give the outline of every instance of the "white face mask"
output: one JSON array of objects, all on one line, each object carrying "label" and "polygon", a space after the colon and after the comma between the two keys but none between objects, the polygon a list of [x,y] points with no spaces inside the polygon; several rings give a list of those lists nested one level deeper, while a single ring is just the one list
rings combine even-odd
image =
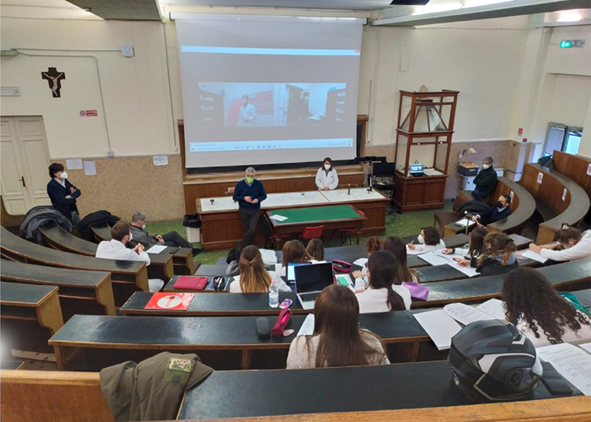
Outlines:
[{"label": "white face mask", "polygon": [[422,234],[419,234],[417,238],[418,242],[421,244],[425,244],[425,240]]},{"label": "white face mask", "polygon": [[326,165],[325,163],[324,167],[326,171],[329,171],[331,167],[331,165]]},{"label": "white face mask", "polygon": [[66,172],[67,171],[64,171],[62,172],[60,177],[64,180],[68,178],[68,176]]},{"label": "white face mask", "polygon": [[141,230],[145,230],[146,226],[144,223],[141,228],[143,229]]},{"label": "white face mask", "polygon": [[490,165],[487,164],[483,164],[482,167],[483,169],[487,169],[490,168]]}]

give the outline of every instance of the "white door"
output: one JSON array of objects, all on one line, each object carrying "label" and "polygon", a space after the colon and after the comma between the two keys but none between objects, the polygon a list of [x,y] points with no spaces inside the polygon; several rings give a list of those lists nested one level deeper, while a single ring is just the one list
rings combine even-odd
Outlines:
[{"label": "white door", "polygon": [[4,205],[8,213],[12,215],[23,215],[31,208],[38,205],[47,205],[51,204],[46,192],[46,185],[49,179],[48,173],[49,157],[42,116],[33,116],[29,117],[1,117],[1,159],[2,169],[1,188]]}]

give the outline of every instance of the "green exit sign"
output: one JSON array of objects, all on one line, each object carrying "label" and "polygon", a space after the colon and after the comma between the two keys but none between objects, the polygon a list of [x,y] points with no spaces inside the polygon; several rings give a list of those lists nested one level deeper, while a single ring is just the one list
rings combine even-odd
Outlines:
[{"label": "green exit sign", "polygon": [[585,40],[583,39],[578,39],[576,40],[564,40],[560,42],[559,47],[562,48],[583,48],[585,44]]}]

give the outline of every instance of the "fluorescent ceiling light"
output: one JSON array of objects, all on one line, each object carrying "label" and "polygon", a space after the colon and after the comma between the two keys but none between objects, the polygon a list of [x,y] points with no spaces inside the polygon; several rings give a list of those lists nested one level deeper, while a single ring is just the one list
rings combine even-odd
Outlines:
[{"label": "fluorescent ceiling light", "polygon": [[454,4],[440,5],[436,5],[430,6],[430,5],[418,7],[412,15],[422,15],[427,14],[444,12],[448,11],[461,9],[463,7],[459,2]]},{"label": "fluorescent ceiling light", "polygon": [[557,22],[575,22],[580,21],[583,19],[581,15],[579,13],[575,12],[566,12],[560,14],[557,20]]}]

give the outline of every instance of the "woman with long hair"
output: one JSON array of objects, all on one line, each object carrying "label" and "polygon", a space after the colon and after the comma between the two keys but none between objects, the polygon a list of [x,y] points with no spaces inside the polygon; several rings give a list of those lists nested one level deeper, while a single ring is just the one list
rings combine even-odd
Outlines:
[{"label": "woman with long hair", "polygon": [[310,240],[306,248],[306,251],[310,257],[318,261],[325,261],[325,256],[324,245],[320,239],[315,238]]},{"label": "woman with long hair", "polygon": [[282,267],[280,271],[281,276],[285,277],[286,275],[287,264],[290,263],[318,262],[307,253],[306,249],[302,243],[298,240],[291,240],[286,242],[283,246],[282,251]]},{"label": "woman with long hair", "polygon": [[230,293],[267,293],[272,280],[275,280],[277,286],[280,291],[290,292],[291,290],[280,277],[277,277],[276,273],[271,274],[265,268],[260,251],[255,245],[249,245],[243,249],[238,263],[240,275],[235,277],[230,286]]},{"label": "woman with long hair", "polygon": [[363,292],[356,295],[359,302],[360,313],[376,313],[410,309],[411,301],[410,291],[403,286],[393,285],[395,278],[398,273],[398,265],[395,257],[390,251],[379,251],[372,254],[368,261],[368,274],[369,284],[367,289]]},{"label": "woman with long hair", "polygon": [[420,278],[417,271],[408,267],[406,245],[403,239],[397,236],[389,236],[384,242],[384,250],[390,251],[396,258],[398,269],[394,283],[396,285],[400,285],[404,282],[420,282]]},{"label": "woman with long hair", "polygon": [[563,343],[579,344],[591,341],[591,327],[589,318],[577,310],[560,296],[546,277],[537,270],[525,267],[516,269],[509,273],[504,280],[501,294],[506,308],[506,319],[519,329],[538,347],[550,344]]},{"label": "woman with long hair", "polygon": [[[556,232],[555,238],[556,242],[551,244],[537,246],[531,242],[529,249],[539,254],[543,257],[555,261],[567,261],[591,257],[591,230],[587,230],[583,232],[573,227],[566,226]],[[564,248],[561,250],[553,250],[560,247]]]},{"label": "woman with long hair", "polygon": [[478,259],[486,250],[484,244],[484,240],[488,233],[485,227],[477,227],[469,233],[469,242],[467,247],[461,248],[445,249],[441,252],[445,254],[454,254],[462,255],[470,259],[463,259],[457,263],[458,265],[465,266],[470,266],[476,268],[478,265]]},{"label": "woman with long hair", "polygon": [[359,328],[359,304],[353,292],[347,287],[337,284],[333,284],[323,289],[316,300],[314,308],[314,334],[310,336],[298,336],[291,343],[287,360],[287,369],[293,369],[323,367],[335,367],[369,365],[390,364],[382,340],[376,335],[368,331]]},{"label": "woman with long hair", "polygon": [[435,227],[430,226],[422,228],[420,234],[416,237],[419,244],[415,244],[412,242],[407,245],[409,249],[424,253],[445,248],[445,244],[441,238],[439,232]]},{"label": "woman with long hair", "polygon": [[519,267],[519,265],[513,253],[516,251],[516,246],[513,240],[506,233],[488,233],[484,239],[484,243],[486,250],[478,260],[478,266],[476,270],[481,276],[504,274],[509,272]]}]

